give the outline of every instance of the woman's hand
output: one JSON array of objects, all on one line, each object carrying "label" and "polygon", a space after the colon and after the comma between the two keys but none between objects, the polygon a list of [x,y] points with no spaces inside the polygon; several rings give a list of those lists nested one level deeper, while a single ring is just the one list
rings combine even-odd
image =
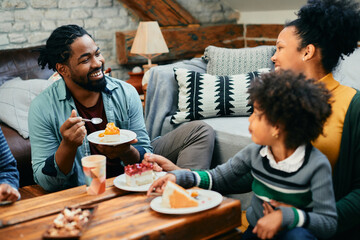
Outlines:
[{"label": "woman's hand", "polygon": [[14,202],[19,198],[20,194],[19,192],[8,184],[7,184],[3,183],[5,184],[0,184],[0,201],[9,201]]},{"label": "woman's hand", "polygon": [[177,182],[176,181],[176,176],[173,174],[169,173],[162,177],[161,177],[153,182],[153,183],[149,188],[147,192],[147,196],[151,196],[149,195],[153,192],[159,193],[162,193],[166,185],[167,181]]},{"label": "woman's hand", "polygon": [[144,156],[144,158],[143,162],[150,163],[152,163],[154,166],[154,170],[159,172],[161,171],[165,171],[180,170],[181,168],[177,166],[172,162],[168,159],[160,155],[150,153],[146,153]]}]

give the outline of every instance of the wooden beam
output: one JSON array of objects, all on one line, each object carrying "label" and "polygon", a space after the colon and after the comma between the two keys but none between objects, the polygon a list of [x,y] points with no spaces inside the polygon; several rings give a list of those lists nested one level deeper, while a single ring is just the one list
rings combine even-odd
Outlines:
[{"label": "wooden beam", "polygon": [[136,15],[140,18],[140,21],[158,21],[160,26],[186,26],[190,24],[199,24],[198,20],[196,19],[186,10],[174,0],[118,0],[126,6]]},{"label": "wooden beam", "polygon": [[[162,28],[162,33],[169,49],[169,53],[160,55],[154,59],[155,62],[162,61],[180,59],[188,59],[204,53],[205,48],[210,45],[229,48],[239,48],[244,47],[243,30],[243,25],[231,24],[224,25],[211,26],[179,27]],[[125,32],[116,32],[116,40],[117,56],[119,64],[141,64],[146,63],[146,60],[142,57],[130,54],[131,47],[136,33],[136,31],[127,31]]]}]

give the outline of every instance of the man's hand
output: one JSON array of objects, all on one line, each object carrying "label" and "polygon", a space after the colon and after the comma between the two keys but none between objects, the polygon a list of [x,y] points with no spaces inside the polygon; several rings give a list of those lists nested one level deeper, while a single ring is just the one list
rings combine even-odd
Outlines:
[{"label": "man's hand", "polygon": [[[134,144],[138,142],[138,140],[136,139],[132,140],[132,141],[118,145],[113,146],[109,145],[103,145],[99,144],[95,146],[98,150],[100,152],[108,158],[110,159],[114,159],[118,158],[122,160],[127,157],[125,156],[130,153],[132,151],[131,144]],[[134,160],[134,162],[138,162],[138,160]]]},{"label": "man's hand", "polygon": [[14,202],[19,198],[20,194],[17,190],[13,188],[8,184],[2,183],[4,184],[0,184],[0,201],[9,201]]},{"label": "man's hand", "polygon": [[159,172],[162,171],[168,171],[177,170],[181,169],[181,168],[177,166],[172,162],[168,159],[160,155],[150,153],[146,153],[144,156],[144,158],[143,162],[150,163],[152,163],[154,166],[154,170]]},{"label": "man's hand", "polygon": [[72,110],[70,117],[66,120],[60,128],[60,132],[63,138],[63,141],[65,145],[71,148],[76,148],[81,145],[82,145],[84,139],[87,133],[85,126],[85,123],[83,122],[81,117],[77,117],[77,114],[75,110]]},{"label": "man's hand", "polygon": [[152,192],[161,193],[164,191],[167,181],[177,182],[176,181],[176,176],[173,174],[169,173],[162,177],[161,177],[153,182],[153,183],[149,188],[147,192],[147,196],[151,196],[150,195]]},{"label": "man's hand", "polygon": [[55,159],[59,168],[64,174],[68,174],[72,168],[76,153],[78,147],[82,144],[85,137],[87,133],[84,122],[83,122],[81,117],[77,117],[76,111],[72,110],[70,117],[66,120],[60,128],[60,132],[63,138],[58,149],[55,154]]}]

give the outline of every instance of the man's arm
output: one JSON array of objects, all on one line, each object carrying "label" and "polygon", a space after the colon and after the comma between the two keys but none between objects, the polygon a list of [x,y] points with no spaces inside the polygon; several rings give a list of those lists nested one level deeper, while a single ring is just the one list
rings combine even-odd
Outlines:
[{"label": "man's arm", "polygon": [[[68,119],[71,115],[71,106],[64,104],[60,106],[56,105],[52,100],[41,94],[32,101],[29,111],[28,121],[29,123],[29,132],[32,156],[32,164],[35,182],[41,186],[47,191],[51,192],[61,190],[73,186],[77,186],[79,183],[77,178],[72,175],[77,174],[76,167],[74,163],[74,157],[71,157],[71,151],[66,152],[67,155],[62,152],[63,156],[56,156],[60,159],[56,159],[55,153],[58,151],[63,139],[61,133],[59,130],[65,122],[70,120]],[[67,164],[71,165],[70,169],[62,163],[63,159],[67,161]],[[59,166],[57,161],[57,160],[59,160]]]},{"label": "man's arm", "polygon": [[65,175],[69,173],[73,166],[76,153],[79,146],[81,146],[86,135],[86,131],[85,124],[80,117],[77,117],[76,111],[72,110],[71,116],[68,118],[60,128],[60,131],[63,138],[58,149],[55,154],[55,160],[59,168]]}]

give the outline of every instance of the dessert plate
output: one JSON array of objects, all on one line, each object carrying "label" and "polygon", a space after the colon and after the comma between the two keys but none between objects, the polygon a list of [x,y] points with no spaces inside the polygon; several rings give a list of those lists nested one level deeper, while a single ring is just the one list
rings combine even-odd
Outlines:
[{"label": "dessert plate", "polygon": [[13,202],[11,201],[0,201],[0,206],[3,205],[11,204]]},{"label": "dessert plate", "polygon": [[129,142],[135,139],[137,135],[136,134],[136,133],[130,130],[120,129],[120,141],[112,142],[103,142],[104,137],[99,137],[99,134],[104,132],[104,130],[101,130],[94,132],[87,136],[88,141],[94,143],[94,144],[109,145],[111,146],[118,145]]},{"label": "dessert plate", "polygon": [[151,201],[150,206],[153,210],[160,213],[169,214],[189,214],[198,212],[210,209],[217,206],[222,202],[223,198],[223,196],[217,192],[209,190],[197,189],[189,189],[187,190],[190,194],[193,190],[194,191],[198,192],[198,196],[195,198],[199,201],[199,206],[195,207],[183,208],[171,208],[163,207],[161,203],[162,203],[162,196],[158,197],[157,197]]},{"label": "dessert plate", "polygon": [[[126,178],[125,174],[122,174],[115,178],[113,182],[116,187],[123,190],[137,192],[147,192],[147,191],[151,185],[151,183],[139,186],[134,187],[132,186],[128,186],[126,183]],[[167,173],[165,172],[154,172],[155,174],[155,180],[160,177],[164,176]]]}]

